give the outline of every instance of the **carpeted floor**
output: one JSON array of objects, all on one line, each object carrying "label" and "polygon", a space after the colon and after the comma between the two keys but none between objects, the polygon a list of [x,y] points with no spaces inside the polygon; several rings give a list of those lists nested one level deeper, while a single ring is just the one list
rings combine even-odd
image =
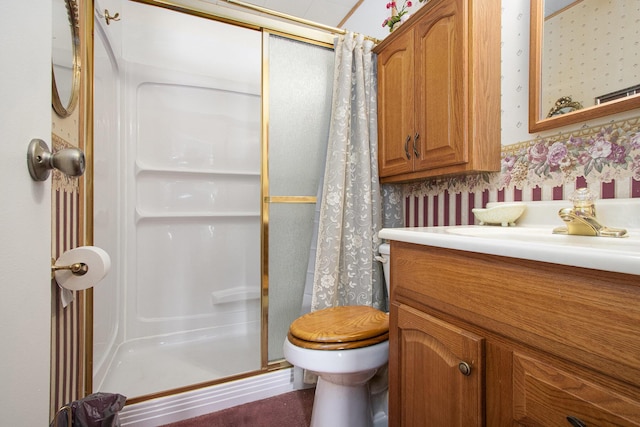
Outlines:
[{"label": "carpeted floor", "polygon": [[165,427],[279,427],[283,426],[292,427],[307,427],[310,423],[315,389],[311,388],[287,393],[250,403],[233,407],[216,412],[166,425]]}]

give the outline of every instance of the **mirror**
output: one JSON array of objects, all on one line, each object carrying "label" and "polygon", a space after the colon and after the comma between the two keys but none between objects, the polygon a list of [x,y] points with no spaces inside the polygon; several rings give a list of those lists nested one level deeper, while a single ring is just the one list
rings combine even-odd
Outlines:
[{"label": "mirror", "polygon": [[55,112],[61,117],[67,117],[73,112],[78,100],[80,75],[79,46],[79,13],[77,0],[53,0],[52,69],[52,106]]},{"label": "mirror", "polygon": [[640,19],[640,10],[637,6],[637,0],[606,1],[602,0],[531,0],[530,65],[529,100],[529,132],[532,133],[577,123],[633,109],[640,108],[640,69],[637,56],[639,40],[637,33],[637,23]]}]

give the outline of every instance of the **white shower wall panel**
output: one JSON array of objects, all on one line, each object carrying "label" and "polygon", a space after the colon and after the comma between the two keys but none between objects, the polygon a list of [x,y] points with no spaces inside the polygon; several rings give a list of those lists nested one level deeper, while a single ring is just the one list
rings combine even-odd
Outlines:
[{"label": "white shower wall panel", "polygon": [[214,77],[220,81],[227,82],[222,86],[213,86],[246,93],[260,93],[262,35],[260,31],[180,13],[160,7],[153,7],[133,1],[123,1],[122,12],[124,28],[122,53],[126,62],[161,68],[175,75],[188,74],[193,76]]},{"label": "white shower wall panel", "polygon": [[[165,329],[144,332],[153,334],[220,325],[225,316],[243,309],[247,305],[233,304],[212,304],[212,294],[218,292],[236,288],[254,287],[256,296],[260,285],[260,274],[259,267],[260,251],[259,240],[260,224],[258,219],[250,217],[180,218],[140,220],[137,227],[137,289],[135,297],[137,318],[140,323],[157,324]],[[248,314],[244,316],[232,316],[225,322],[234,324],[239,320],[256,320],[255,316]],[[215,315],[216,323],[211,321]]]},{"label": "white shower wall panel", "polygon": [[[238,174],[244,173],[260,175],[260,98],[258,94],[244,93],[218,88],[191,86],[184,84],[172,84],[142,83],[137,89],[138,144],[137,159],[139,169],[154,169],[216,172]],[[213,82],[220,84],[225,82]]]},{"label": "white shower wall panel", "polygon": [[113,35],[118,31],[117,27],[110,27],[108,32],[101,20],[96,20],[94,34],[94,98],[100,101],[94,103],[93,186],[94,197],[93,202],[93,243],[108,252],[112,260],[109,274],[93,290],[93,299],[97,302],[93,307],[93,355],[94,383],[99,384],[104,379],[109,363],[124,335],[122,324],[123,314],[123,286],[122,288],[123,259],[120,247],[122,236],[121,214],[123,197],[122,191],[123,175],[120,140],[120,76],[117,56],[113,48]]},{"label": "white shower wall panel", "polygon": [[208,174],[199,173],[191,174],[153,171],[143,171],[138,174],[137,183],[138,216],[143,217],[151,217],[168,214],[189,216],[206,214],[213,215],[255,216],[259,215],[259,206],[261,187],[260,177],[256,175],[242,175]]},{"label": "white shower wall panel", "polygon": [[[129,109],[131,118],[129,155],[135,161],[130,173],[134,185],[130,186],[130,199],[135,207],[131,218],[130,253],[136,261],[128,268],[127,301],[127,340],[145,339],[178,334],[216,336],[227,333],[222,328],[228,327],[228,331],[250,331],[254,336],[260,329],[260,252],[261,220],[260,216],[261,172],[261,98],[259,94],[239,91],[237,82],[224,87],[227,82],[218,78],[178,73],[139,64],[128,64]],[[260,87],[246,83],[246,87]]]}]

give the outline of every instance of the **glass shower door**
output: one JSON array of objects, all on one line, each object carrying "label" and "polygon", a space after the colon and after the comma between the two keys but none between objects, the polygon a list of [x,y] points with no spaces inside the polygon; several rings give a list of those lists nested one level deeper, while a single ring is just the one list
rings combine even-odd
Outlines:
[{"label": "glass shower door", "polygon": [[309,255],[312,243],[318,186],[324,170],[331,104],[334,57],[333,49],[272,35],[268,39],[269,65],[269,122],[268,155],[269,198],[265,208],[269,219],[268,252],[269,256],[268,273],[269,288],[268,361],[276,361],[283,358],[282,348],[290,323],[301,314],[303,302]]}]

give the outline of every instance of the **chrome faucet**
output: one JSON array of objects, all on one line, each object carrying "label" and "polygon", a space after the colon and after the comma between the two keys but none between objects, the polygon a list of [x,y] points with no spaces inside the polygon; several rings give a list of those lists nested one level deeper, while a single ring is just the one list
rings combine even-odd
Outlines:
[{"label": "chrome faucet", "polygon": [[625,237],[627,233],[626,229],[611,228],[600,224],[596,218],[596,213],[593,194],[586,188],[579,188],[570,198],[574,206],[571,208],[563,208],[558,213],[561,219],[566,223],[566,227],[558,227],[553,230],[553,234],[560,234],[590,236],[613,237]]}]

